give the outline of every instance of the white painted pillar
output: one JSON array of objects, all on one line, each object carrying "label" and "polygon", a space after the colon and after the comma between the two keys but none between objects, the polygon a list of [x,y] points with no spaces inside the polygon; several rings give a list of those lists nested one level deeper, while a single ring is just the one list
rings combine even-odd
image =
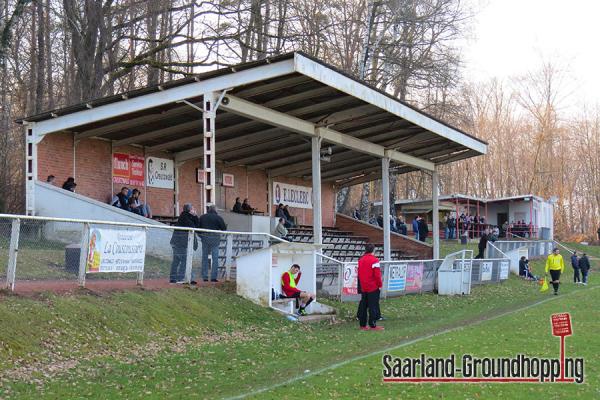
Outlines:
[{"label": "white painted pillar", "polygon": [[182,163],[175,161],[175,178],[174,185],[175,183],[174,200],[174,212],[173,214],[175,217],[179,217],[180,203],[180,185],[179,181],[180,177],[179,168]]},{"label": "white painted pillar", "polygon": [[438,171],[436,167],[432,173],[432,212],[433,216],[432,220],[433,242],[433,259],[439,259],[440,255],[440,241],[439,218],[439,175]]},{"label": "white painted pillar", "polygon": [[267,203],[267,212],[270,217],[271,217],[275,216],[272,214],[273,196],[273,191],[272,193],[273,185],[273,179],[271,173],[272,172],[268,172],[268,176],[267,183],[268,184],[267,193],[268,198]]},{"label": "white painted pillar", "polygon": [[35,215],[35,182],[37,179],[37,136],[34,128],[35,124],[29,124],[25,126],[26,146],[26,166],[25,170],[26,172],[25,176],[26,182],[26,215]]},{"label": "white painted pillar", "polygon": [[217,96],[215,92],[204,93],[203,131],[203,154],[204,168],[206,175],[203,194],[203,200],[204,210],[202,210],[202,214],[206,212],[206,208],[210,205],[216,204],[216,161],[215,142],[216,120],[216,114]]},{"label": "white painted pillar", "polygon": [[321,177],[320,154],[320,150],[322,138],[320,137],[312,137],[312,178],[313,200],[313,236],[315,244],[322,244],[322,218],[321,195]]},{"label": "white painted pillar", "polygon": [[382,158],[382,199],[383,221],[383,232],[384,254],[384,261],[391,261],[390,216],[390,211],[389,200],[390,196],[389,179],[389,170],[390,158]]}]

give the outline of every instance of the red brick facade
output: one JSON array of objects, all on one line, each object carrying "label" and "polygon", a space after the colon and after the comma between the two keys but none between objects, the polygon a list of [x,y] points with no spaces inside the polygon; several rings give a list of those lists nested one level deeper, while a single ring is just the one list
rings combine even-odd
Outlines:
[{"label": "red brick facade", "polygon": [[[155,156],[165,158],[173,158],[168,154],[144,154],[144,150],[138,147],[128,146],[112,149],[110,141],[94,139],[84,139],[77,142],[74,149],[73,133],[58,133],[45,136],[38,146],[38,179],[45,181],[48,175],[55,175],[58,187],[69,177],[74,177],[77,184],[76,192],[102,202],[108,202],[121,185],[112,183],[112,152],[143,156]],[[217,191],[217,203],[221,208],[232,209],[236,197],[248,198],[251,205],[266,214],[268,207],[268,180],[265,171],[249,171],[243,167],[224,167],[217,162],[218,173],[229,173],[235,175],[235,187],[231,188],[220,186]],[[181,208],[184,203],[192,203],[201,211],[201,184],[196,183],[196,170],[201,164],[201,160],[193,160],[179,164],[179,204]],[[174,190],[155,188],[140,188],[155,215],[174,215]],[[323,184],[322,191],[323,226],[334,226],[335,193],[332,184]],[[290,208],[291,214],[297,216],[299,224],[312,225],[312,210]],[[296,178],[277,177],[277,181],[303,186],[311,186],[311,182]]]}]

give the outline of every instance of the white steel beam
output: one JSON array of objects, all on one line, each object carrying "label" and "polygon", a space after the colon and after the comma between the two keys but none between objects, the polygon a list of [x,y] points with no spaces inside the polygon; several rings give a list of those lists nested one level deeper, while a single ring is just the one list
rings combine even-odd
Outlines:
[{"label": "white steel beam", "polygon": [[452,141],[459,143],[482,154],[487,154],[487,145],[484,143],[470,136],[439,122],[432,118],[420,112],[413,109],[390,97],[320,64],[300,54],[295,54],[294,60],[295,64],[295,70],[300,73],[366,102],[374,105],[399,117],[400,117]]},{"label": "white steel beam", "polygon": [[161,91],[85,110],[43,121],[38,122],[39,132],[40,137],[46,134],[60,131],[138,111],[155,107],[185,99],[196,97],[212,91],[220,91],[228,88],[240,86],[293,73],[294,60],[284,60],[208,79],[202,81],[168,89]]},{"label": "white steel beam", "polygon": [[338,132],[331,129],[318,127],[311,122],[285,114],[233,96],[226,96],[221,107],[228,111],[248,118],[253,119],[298,133],[307,136],[312,137],[316,136],[321,137],[324,141],[363,153],[369,154],[379,158],[387,157],[396,162],[414,166],[421,169],[432,171],[434,167],[433,163],[392,150],[386,150],[385,147]]}]

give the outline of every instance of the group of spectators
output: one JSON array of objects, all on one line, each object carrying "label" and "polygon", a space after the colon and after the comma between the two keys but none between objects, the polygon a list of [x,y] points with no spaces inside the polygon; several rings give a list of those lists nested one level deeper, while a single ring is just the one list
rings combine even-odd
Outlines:
[{"label": "group of spectators", "polygon": [[[76,192],[75,191],[77,185],[73,177],[68,177],[66,181],[62,184],[62,189],[67,190],[72,192]],[[56,179],[54,175],[49,175],[47,178],[46,182],[52,185],[56,185],[55,182]]]},{"label": "group of spectators", "polygon": [[[396,217],[390,215],[389,220],[390,226],[390,230],[393,232],[405,235],[407,235],[407,228],[406,224],[402,218],[398,216]],[[377,217],[373,216],[369,218],[368,223],[372,225],[376,225],[383,229],[384,225],[384,221],[383,214],[379,214]],[[352,214],[353,219],[361,220],[361,214],[358,209],[355,209]]]},{"label": "group of spectators", "polygon": [[503,225],[503,231],[507,233],[506,235],[507,237],[511,236],[515,236],[525,238],[527,238],[534,235],[533,229],[533,225],[531,223],[527,223],[523,220],[514,222],[509,223],[507,220]]},{"label": "group of spectators", "polygon": [[279,220],[283,219],[283,223],[285,228],[291,228],[295,226],[295,218],[290,214],[288,206],[280,203],[277,208],[276,211],[275,215]]},{"label": "group of spectators", "polygon": [[240,198],[236,196],[234,207],[233,205],[232,212],[242,214],[253,215],[256,211],[256,209],[252,207],[249,203],[247,198],[244,199],[243,202],[240,202]]},{"label": "group of spectators", "polygon": [[126,211],[132,212],[139,215],[143,216],[147,218],[152,218],[151,210],[148,204],[143,203],[140,199],[141,191],[138,189],[130,189],[127,187],[122,187],[120,191],[113,196],[111,200],[111,205]]},{"label": "group of spectators", "polygon": [[412,220],[412,226],[415,237],[415,239],[425,243],[429,233],[428,225],[424,218],[423,218],[418,215]]},{"label": "group of spectators", "polygon": [[[187,203],[183,207],[183,211],[178,218],[176,226],[181,227],[205,229],[215,231],[225,231],[227,226],[223,218],[219,216],[214,205],[209,206],[206,213],[199,217],[198,216],[195,209],[192,204]],[[219,248],[221,235],[216,232],[195,232],[193,240],[193,249],[196,250],[198,246],[197,236],[200,237],[202,245],[202,277],[205,282],[208,282],[209,278],[208,272],[209,268],[209,253],[212,257],[210,282],[218,282],[217,277],[218,270]],[[173,250],[173,260],[171,265],[170,278],[170,283],[182,283],[185,278],[186,263],[187,261],[188,231],[182,230],[175,230],[171,238],[170,243]],[[192,269],[191,284],[194,285],[197,283]]]}]

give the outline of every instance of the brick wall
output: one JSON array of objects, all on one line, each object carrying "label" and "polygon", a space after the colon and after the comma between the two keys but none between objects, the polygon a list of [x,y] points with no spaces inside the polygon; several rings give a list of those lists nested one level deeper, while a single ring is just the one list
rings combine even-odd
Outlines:
[{"label": "brick wall", "polygon": [[[336,225],[339,229],[353,232],[356,236],[364,236],[368,238],[371,243],[383,243],[383,229],[361,221],[356,220],[348,216],[341,214],[336,214]],[[393,250],[400,250],[410,255],[416,256],[420,259],[432,259],[433,255],[433,249],[432,247],[404,237],[395,233],[391,232],[391,245]]]},{"label": "brick wall", "polygon": [[[68,133],[47,134],[38,146],[38,179],[44,181],[49,174],[55,175],[57,185],[61,185],[69,176],[74,176],[77,184],[76,192],[102,202],[108,202],[122,185],[112,183],[112,152],[144,156],[144,150],[138,147],[126,146],[112,149],[109,141],[93,139],[85,139],[77,142],[75,156],[75,177],[73,165],[73,135]],[[232,208],[236,197],[248,198],[251,205],[267,215],[268,205],[268,180],[265,171],[249,171],[244,167],[226,167],[218,163],[218,172],[223,173],[230,173],[235,175],[235,187],[231,188],[220,187],[218,191],[218,204],[228,209]],[[203,208],[201,202],[203,185],[196,183],[196,170],[201,164],[200,160],[192,160],[179,165],[179,174],[180,196],[179,200],[180,210],[186,202],[194,204],[200,212]],[[142,197],[151,207],[154,215],[174,215],[174,190],[155,188],[137,188],[142,190]],[[322,194],[323,226],[334,226],[335,192],[332,185],[324,183],[321,189]],[[312,209],[290,208],[291,214],[297,217],[300,224],[312,225]],[[277,181],[303,186],[311,186],[312,182],[296,178],[277,177]],[[170,154],[164,153],[150,155],[165,158],[173,158]]]}]

